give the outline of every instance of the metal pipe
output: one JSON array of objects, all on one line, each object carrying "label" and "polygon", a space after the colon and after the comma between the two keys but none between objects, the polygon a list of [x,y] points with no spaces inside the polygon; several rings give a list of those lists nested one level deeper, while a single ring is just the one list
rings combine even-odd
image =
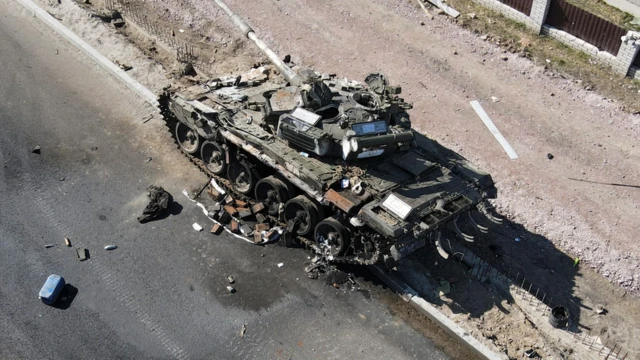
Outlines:
[{"label": "metal pipe", "polygon": [[302,84],[302,78],[290,68],[261,40],[257,36],[252,28],[241,18],[236,14],[221,0],[213,0],[230,18],[233,23],[239,28],[243,35],[252,41],[265,55],[269,60],[282,74],[287,81],[293,85],[298,86]]}]

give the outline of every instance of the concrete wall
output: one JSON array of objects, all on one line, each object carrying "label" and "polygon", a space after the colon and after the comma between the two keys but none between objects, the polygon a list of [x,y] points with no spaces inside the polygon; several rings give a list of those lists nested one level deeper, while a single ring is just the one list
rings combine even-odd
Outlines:
[{"label": "concrete wall", "polygon": [[476,0],[477,2],[502,14],[511,19],[522,23],[536,34],[547,35],[559,41],[568,46],[588,54],[610,65],[618,73],[624,76],[630,76],[640,79],[640,71],[632,65],[637,54],[640,48],[640,33],[629,31],[626,36],[621,38],[622,43],[618,53],[614,55],[604,51],[600,51],[597,47],[582,40],[566,32],[545,24],[545,21],[548,14],[550,4],[550,0],[534,0],[532,5],[530,17],[496,0]]}]

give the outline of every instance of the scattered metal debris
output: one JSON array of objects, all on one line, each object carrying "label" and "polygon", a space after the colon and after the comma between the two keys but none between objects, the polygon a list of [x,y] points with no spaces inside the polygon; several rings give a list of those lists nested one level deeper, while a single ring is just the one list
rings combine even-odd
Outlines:
[{"label": "scattered metal debris", "polygon": [[276,265],[280,268],[284,266],[284,263],[279,263]]},{"label": "scattered metal debris", "polygon": [[229,285],[229,286],[226,287],[228,292],[228,293],[232,294],[236,292],[236,289],[233,287]]},{"label": "scattered metal debris", "polygon": [[41,146],[38,145],[34,147],[31,152],[35,154],[41,154]]},{"label": "scattered metal debris", "polygon": [[[425,5],[422,0],[416,0],[428,18],[432,20],[433,19],[433,15],[429,12],[425,6]],[[420,24],[423,25],[423,23]]]},{"label": "scattered metal debris", "polygon": [[88,259],[89,259],[89,251],[85,248],[78,248],[76,249],[77,255],[80,261],[84,261]]},{"label": "scattered metal debris", "polygon": [[428,0],[429,2],[437,7],[445,13],[453,17],[453,18],[457,18],[460,14],[458,11],[448,5],[442,0]]},{"label": "scattered metal debris", "polygon": [[228,275],[227,280],[229,283],[229,284],[233,284],[235,283],[235,279],[231,276],[229,276]]},{"label": "scattered metal debris", "polygon": [[172,203],[173,199],[171,195],[161,187],[151,185],[148,189],[148,196],[150,200],[149,204],[146,207],[143,212],[143,215],[136,219],[141,223],[145,223],[156,219],[164,214]]},{"label": "scattered metal debris", "polygon": [[244,337],[247,329],[246,324],[243,324],[239,334],[241,338]]},{"label": "scattered metal debris", "polygon": [[47,248],[52,248],[56,245],[54,244],[45,244],[44,247]]},{"label": "scattered metal debris", "polygon": [[152,161],[152,157],[148,157],[145,161],[147,163],[151,162]]},{"label": "scattered metal debris", "polygon": [[549,316],[549,323],[555,328],[563,328],[567,326],[569,316],[569,312],[567,308],[563,306],[556,306],[551,309]]},{"label": "scattered metal debris", "polygon": [[70,239],[67,237],[65,237],[64,240],[65,244],[67,247],[71,247],[72,246],[71,243]]},{"label": "scattered metal debris", "polygon": [[117,246],[115,245],[108,245],[103,248],[108,251],[117,249]]},{"label": "scattered metal debris", "polygon": [[197,223],[193,223],[192,225],[193,229],[197,231],[201,231],[203,230],[202,226],[201,226]]},{"label": "scattered metal debris", "polygon": [[569,181],[570,180],[589,183],[596,184],[614,186],[626,187],[635,188],[640,188],[640,185],[633,185],[627,184],[613,183],[601,182],[588,180],[573,178],[569,177]]}]

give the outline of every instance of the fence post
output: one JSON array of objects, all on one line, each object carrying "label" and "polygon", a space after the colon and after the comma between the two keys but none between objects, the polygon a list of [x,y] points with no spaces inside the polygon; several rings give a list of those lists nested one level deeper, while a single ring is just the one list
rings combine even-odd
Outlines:
[{"label": "fence post", "polygon": [[538,35],[541,33],[543,25],[545,24],[546,19],[550,6],[551,0],[533,0],[530,14],[532,30]]},{"label": "fence post", "polygon": [[[616,72],[624,76],[628,75],[640,48],[640,32],[629,31],[626,35],[621,38],[622,43],[615,60],[613,67]],[[632,76],[635,74],[629,74]]]}]

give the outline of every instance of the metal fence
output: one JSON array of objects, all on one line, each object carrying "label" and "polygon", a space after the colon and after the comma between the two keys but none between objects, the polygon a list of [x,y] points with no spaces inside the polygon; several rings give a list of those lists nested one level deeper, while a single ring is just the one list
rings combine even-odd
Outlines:
[{"label": "metal fence", "polygon": [[498,0],[502,3],[528,16],[530,16],[531,11],[533,3],[533,0]]},{"label": "metal fence", "polygon": [[[470,274],[481,282],[485,282],[492,277],[501,279],[516,288],[514,296],[518,296],[522,301],[527,303],[537,312],[545,316],[549,314],[552,308],[559,304],[554,299],[553,294],[547,293],[545,289],[534,284],[527,279],[525,275],[512,269],[505,269],[502,271],[494,267],[489,263],[486,250],[473,251],[466,249],[455,253],[460,256],[459,260],[471,265]],[[603,341],[600,336],[592,336],[586,333],[580,331],[578,319],[575,314],[579,313],[579,305],[575,304],[565,304],[569,309],[570,317],[567,326],[565,330],[571,332],[575,340],[578,341],[584,345],[588,345],[588,349],[600,359],[609,360],[626,360],[629,352],[624,350],[622,345],[614,341],[609,340]]]},{"label": "metal fence", "polygon": [[618,52],[621,45],[621,37],[628,33],[626,30],[612,23],[586,11],[563,0],[551,0],[546,23],[558,29],[562,30],[615,56]]},{"label": "metal fence", "polygon": [[162,43],[172,51],[178,62],[191,64],[198,69],[210,73],[212,66],[199,55],[199,49],[185,40],[181,40],[171,28],[160,26],[149,17],[146,12],[141,3],[129,0],[102,0],[103,6],[108,11],[118,10],[126,19],[127,23],[132,23],[140,30],[146,33],[145,35],[152,38],[157,42]]}]

